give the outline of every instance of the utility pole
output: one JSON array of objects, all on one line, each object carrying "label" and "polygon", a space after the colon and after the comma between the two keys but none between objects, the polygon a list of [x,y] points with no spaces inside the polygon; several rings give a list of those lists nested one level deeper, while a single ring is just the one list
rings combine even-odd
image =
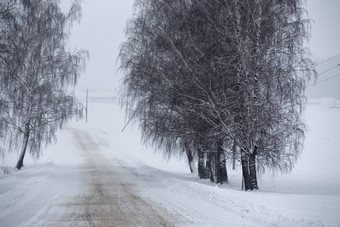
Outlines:
[{"label": "utility pole", "polygon": [[86,94],[86,109],[85,107],[86,111],[86,123],[88,120],[88,89],[87,87]]}]

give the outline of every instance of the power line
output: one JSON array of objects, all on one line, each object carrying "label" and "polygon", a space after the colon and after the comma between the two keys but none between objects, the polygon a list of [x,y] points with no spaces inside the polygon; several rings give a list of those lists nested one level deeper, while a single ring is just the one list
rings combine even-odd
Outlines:
[{"label": "power line", "polygon": [[325,79],[317,82],[318,83],[311,84],[305,87],[310,87],[310,86],[319,84],[326,81],[330,80],[336,77],[340,76],[340,74],[336,74],[338,75],[335,75],[331,77]]},{"label": "power line", "polygon": [[339,56],[340,56],[340,53],[338,54],[323,61],[315,65],[316,66],[320,65],[333,59]]},{"label": "power line", "polygon": [[337,65],[333,67],[318,74],[319,75],[321,75],[330,71],[334,69],[335,68],[340,66],[340,64]]}]

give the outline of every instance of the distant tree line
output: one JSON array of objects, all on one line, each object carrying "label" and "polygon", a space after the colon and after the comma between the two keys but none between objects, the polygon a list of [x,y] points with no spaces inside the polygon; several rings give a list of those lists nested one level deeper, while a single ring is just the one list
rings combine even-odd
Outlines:
[{"label": "distant tree line", "polygon": [[20,152],[16,168],[21,169],[27,149],[33,157],[38,158],[41,152],[41,145],[51,143],[57,129],[63,126],[65,122],[74,116],[82,117],[82,106],[68,89],[76,84],[78,78],[84,67],[88,52],[82,50],[73,54],[66,50],[67,31],[75,20],[79,19],[81,10],[79,2],[74,1],[69,11],[65,13],[61,11],[58,0],[1,0],[0,5],[0,150],[3,155],[9,152]]},{"label": "distant tree line", "polygon": [[303,18],[304,10],[300,0],[159,0],[135,0],[136,12],[127,27],[127,40],[123,43],[120,53],[121,66],[125,73],[123,84],[122,103],[126,108],[129,118],[137,119],[141,127],[144,142],[153,144],[168,157],[186,155],[192,172],[194,161],[197,160],[199,178],[209,178],[212,182],[223,183],[228,181],[226,163],[240,162],[245,190],[258,189],[257,176],[257,168],[285,171],[291,170],[302,149],[305,127],[302,117],[305,102],[304,91],[307,81],[316,75],[312,62],[308,56],[308,50],[304,49],[303,42],[309,35],[309,21]]}]

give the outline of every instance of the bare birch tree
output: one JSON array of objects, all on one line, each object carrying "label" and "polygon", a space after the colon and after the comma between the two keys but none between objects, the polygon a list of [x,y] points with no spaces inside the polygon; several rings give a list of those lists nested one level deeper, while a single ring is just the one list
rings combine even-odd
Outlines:
[{"label": "bare birch tree", "polygon": [[306,81],[314,74],[313,65],[303,47],[303,42],[308,36],[308,20],[302,19],[303,9],[299,0],[289,1],[217,0],[205,1],[136,1],[138,15],[130,22],[128,30],[129,39],[124,44],[121,51],[122,66],[126,71],[124,100],[132,116],[140,120],[144,136],[158,145],[166,145],[168,154],[176,154],[179,144],[183,149],[195,147],[202,175],[208,169],[211,180],[219,182],[217,166],[226,161],[224,155],[234,149],[234,157],[238,156],[242,166],[245,190],[257,189],[256,159],[262,168],[278,169],[289,172],[301,150],[305,127],[301,118],[304,104],[304,89]]},{"label": "bare birch tree", "polygon": [[51,0],[33,0],[17,3],[12,11],[13,21],[5,34],[5,43],[3,51],[8,54],[2,58],[2,66],[8,74],[2,77],[8,79],[5,85],[5,90],[3,97],[5,107],[2,113],[2,122],[7,126],[6,140],[7,150],[15,150],[21,147],[20,155],[16,168],[21,169],[27,148],[34,157],[39,158],[42,143],[47,144],[51,142],[57,129],[63,126],[65,122],[74,116],[81,116],[82,108],[73,95],[68,93],[68,87],[75,85],[80,74],[85,65],[87,51],[80,51],[73,54],[65,51],[65,43],[67,36],[66,29],[73,21],[79,17],[80,9],[79,3],[74,2],[69,12],[65,15],[60,9],[57,1]]},{"label": "bare birch tree", "polygon": [[[128,104],[134,105],[132,116],[140,118],[145,140],[150,140],[159,146],[164,146],[167,154],[173,155],[182,149],[191,161],[197,154],[197,148],[201,147],[197,141],[204,140],[210,140],[209,134],[216,123],[206,113],[207,96],[205,82],[210,79],[203,74],[207,72],[212,75],[208,70],[201,71],[196,68],[203,69],[199,60],[205,56],[196,57],[200,50],[197,47],[197,42],[189,43],[193,39],[191,33],[196,32],[193,36],[195,40],[200,38],[196,35],[203,30],[196,22],[200,19],[190,4],[177,1],[172,4],[165,4],[161,1],[139,1],[141,17],[131,22],[128,32],[131,36],[130,40],[124,44],[121,53],[122,67],[130,71],[125,81],[128,88],[125,96]],[[173,23],[174,19],[180,21],[182,23]],[[214,149],[206,147],[206,152]],[[187,30],[192,26],[193,31]],[[201,126],[205,123],[209,126]]]}]

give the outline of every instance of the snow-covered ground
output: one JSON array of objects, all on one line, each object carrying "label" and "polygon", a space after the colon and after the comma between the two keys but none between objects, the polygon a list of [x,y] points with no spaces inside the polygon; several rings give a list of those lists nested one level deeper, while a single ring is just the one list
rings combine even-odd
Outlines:
[{"label": "snow-covered ground", "polygon": [[[113,163],[112,168],[125,182],[134,184],[142,197],[165,209],[179,219],[184,226],[340,226],[340,102],[332,99],[310,100],[306,110],[306,118],[309,128],[305,142],[305,149],[292,173],[283,175],[268,173],[260,177],[260,190],[255,192],[245,192],[240,190],[241,185],[240,168],[235,171],[228,169],[230,185],[216,185],[204,180],[199,180],[195,174],[190,174],[185,160],[174,159],[165,160],[151,147],[143,146],[140,142],[140,136],[137,125],[130,125],[122,132],[125,123],[124,116],[115,99],[100,97],[90,100],[88,122],[72,122],[63,130],[57,133],[58,143],[48,146],[40,160],[36,161],[26,158],[24,168],[18,172],[7,169],[11,174],[3,174],[0,169],[0,226],[31,226],[35,223],[46,224],[51,212],[63,212],[50,208],[52,204],[59,204],[86,192],[86,186],[82,182],[85,170],[81,166],[87,161],[80,146],[75,141],[72,131],[85,131],[95,143],[98,154]],[[11,166],[15,164],[16,155],[10,155],[1,166]]]}]

